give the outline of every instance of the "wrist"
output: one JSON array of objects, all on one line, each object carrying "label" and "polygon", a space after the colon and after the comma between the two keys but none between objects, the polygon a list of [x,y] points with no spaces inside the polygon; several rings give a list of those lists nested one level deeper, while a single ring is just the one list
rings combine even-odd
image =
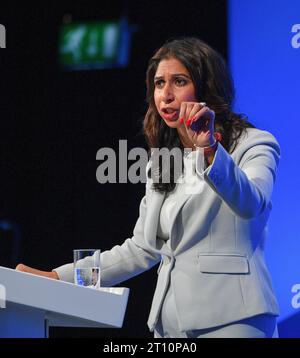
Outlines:
[{"label": "wrist", "polygon": [[56,271],[55,272],[54,270],[50,272],[49,277],[53,279],[59,280],[59,277]]},{"label": "wrist", "polygon": [[218,141],[216,138],[215,140],[211,145],[202,147],[199,147],[194,144],[196,150],[202,150],[204,155],[205,161],[206,162],[208,166],[212,164],[214,159],[215,153],[217,149],[218,145]]},{"label": "wrist", "polygon": [[202,150],[204,150],[204,156],[208,158],[210,157],[214,157],[214,155],[217,149],[218,145],[218,141],[216,139],[215,142],[211,145],[207,147],[206,147]]},{"label": "wrist", "polygon": [[216,150],[218,145],[218,141],[214,138],[214,142],[211,144],[207,146],[197,146],[195,143],[194,146],[196,150],[202,150],[204,154],[205,157],[210,156],[210,155],[215,153]]}]

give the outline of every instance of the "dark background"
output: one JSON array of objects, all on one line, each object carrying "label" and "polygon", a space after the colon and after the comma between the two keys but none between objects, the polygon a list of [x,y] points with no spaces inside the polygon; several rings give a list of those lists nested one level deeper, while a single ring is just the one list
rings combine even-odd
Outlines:
[{"label": "dark background", "polygon": [[[144,184],[99,184],[96,179],[96,170],[100,163],[95,160],[98,149],[105,146],[118,149],[119,139],[128,139],[128,149],[137,146],[146,147],[141,131],[143,117],[147,108],[145,100],[145,74],[149,57],[170,37],[189,35],[200,37],[227,57],[227,45],[226,0],[149,1],[99,1],[45,2],[26,2],[26,7],[18,1],[0,2],[0,23],[6,27],[7,48],[0,51],[0,221],[10,225],[0,227],[0,265],[13,267],[18,261],[45,271],[71,261],[73,248],[96,247],[106,250],[132,236],[132,231],[138,216],[139,203],[144,193]],[[137,30],[133,36],[130,64],[127,68],[76,72],[63,72],[58,64],[58,32],[65,14],[71,14],[73,21],[113,19],[125,14]],[[156,280],[156,267],[144,274],[121,284],[131,289],[129,301],[123,328],[119,330],[83,329],[50,329],[50,336],[139,337],[152,337],[146,324]],[[20,240],[19,258],[12,257],[13,241]]]}]

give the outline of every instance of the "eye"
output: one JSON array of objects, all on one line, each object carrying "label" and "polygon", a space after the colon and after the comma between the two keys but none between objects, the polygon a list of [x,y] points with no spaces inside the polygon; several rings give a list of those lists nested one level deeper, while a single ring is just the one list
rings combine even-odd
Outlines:
[{"label": "eye", "polygon": [[185,86],[187,84],[187,80],[182,78],[176,78],[175,80],[175,84],[178,86]]},{"label": "eye", "polygon": [[155,83],[155,87],[160,88],[162,88],[164,83],[164,82],[161,78],[160,80],[156,80]]}]

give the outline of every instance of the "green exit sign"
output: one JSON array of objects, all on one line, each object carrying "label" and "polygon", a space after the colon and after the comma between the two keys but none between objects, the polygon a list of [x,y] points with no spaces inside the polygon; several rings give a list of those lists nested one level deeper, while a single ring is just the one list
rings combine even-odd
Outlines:
[{"label": "green exit sign", "polygon": [[[88,23],[82,23],[63,25],[60,34],[59,46],[60,62],[64,67],[72,69],[106,68],[120,66],[124,65],[124,48],[127,53],[125,57],[128,55],[128,51],[122,42],[124,42],[124,37],[122,33],[124,29],[124,21],[102,21],[104,22]],[[125,32],[127,27],[127,21],[125,24]]]}]

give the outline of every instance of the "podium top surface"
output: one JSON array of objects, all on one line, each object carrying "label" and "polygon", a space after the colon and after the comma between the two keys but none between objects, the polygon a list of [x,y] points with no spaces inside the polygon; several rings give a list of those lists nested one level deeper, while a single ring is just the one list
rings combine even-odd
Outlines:
[{"label": "podium top surface", "polygon": [[34,275],[29,273],[22,272],[0,266],[0,284],[2,296],[4,292],[7,309],[10,302],[33,309],[39,309],[45,311],[50,326],[66,326],[89,327],[122,327],[127,304],[129,292],[129,288],[119,287],[112,287],[95,289],[81,286],[66,282]]}]

